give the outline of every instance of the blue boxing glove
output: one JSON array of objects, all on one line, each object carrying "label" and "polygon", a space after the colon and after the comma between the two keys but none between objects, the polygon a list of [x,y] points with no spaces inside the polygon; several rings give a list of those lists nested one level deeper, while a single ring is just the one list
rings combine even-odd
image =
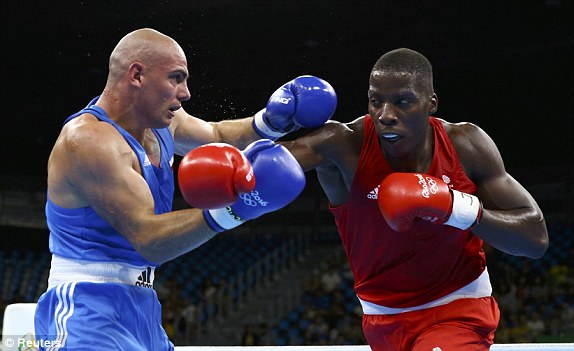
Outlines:
[{"label": "blue boxing glove", "polygon": [[257,182],[253,191],[239,195],[239,199],[229,206],[217,209],[204,210],[204,217],[211,228],[218,232],[234,228],[248,220],[256,218],[264,214],[283,208],[299,196],[306,184],[304,172],[295,158],[285,147],[267,139],[261,139],[250,144],[243,152],[247,159],[251,162]]},{"label": "blue boxing glove", "polygon": [[253,118],[253,128],[264,138],[275,140],[290,132],[303,128],[314,128],[322,125],[331,118],[335,111],[337,103],[337,96],[332,86],[327,82],[315,76],[305,75],[297,78],[285,84],[274,92],[267,102],[266,108],[258,112]]}]

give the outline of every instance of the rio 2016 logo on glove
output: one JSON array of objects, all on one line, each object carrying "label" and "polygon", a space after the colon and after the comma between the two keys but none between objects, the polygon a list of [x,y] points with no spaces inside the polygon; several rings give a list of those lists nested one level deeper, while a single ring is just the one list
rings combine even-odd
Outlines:
[{"label": "rio 2016 logo on glove", "polygon": [[419,179],[419,183],[422,187],[422,190],[421,195],[425,198],[429,198],[431,194],[435,195],[438,191],[438,185],[435,180],[430,177],[424,177],[420,174],[415,174],[415,176]]},{"label": "rio 2016 logo on glove", "polygon": [[254,191],[250,193],[241,194],[239,197],[243,200],[244,204],[248,206],[255,207],[259,204],[264,207],[268,205],[268,202],[263,200],[259,195],[259,191]]}]

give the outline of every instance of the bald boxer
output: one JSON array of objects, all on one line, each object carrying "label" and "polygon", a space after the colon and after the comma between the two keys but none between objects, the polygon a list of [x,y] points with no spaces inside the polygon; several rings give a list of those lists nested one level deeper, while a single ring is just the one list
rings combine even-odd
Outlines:
[{"label": "bald boxer", "polygon": [[320,128],[285,145],[295,156],[305,171],[315,169],[333,214],[355,279],[354,288],[363,309],[363,331],[373,351],[465,351],[490,349],[499,319],[499,310],[492,296],[483,246],[483,241],[508,254],[533,258],[542,257],[548,246],[548,236],[543,214],[532,196],[506,172],[501,156],[493,140],[479,127],[470,123],[451,123],[433,116],[437,112],[438,98],[434,90],[431,64],[422,54],[402,47],[384,54],[374,65],[369,78],[368,113],[349,123],[331,121]]},{"label": "bald boxer", "polygon": [[[155,267],[198,247],[220,232],[282,207],[292,201],[304,187],[304,174],[292,155],[283,147],[268,139],[251,143],[262,138],[276,138],[299,128],[320,125],[330,118],[336,104],[336,95],[328,83],[316,77],[308,76],[292,82],[280,99],[271,98],[257,117],[210,123],[186,114],[181,103],[189,99],[187,59],[182,49],[171,37],[145,27],[130,33],[120,40],[110,56],[108,79],[101,96],[94,98],[85,108],[66,119],[48,161],[48,198],[46,206],[47,221],[50,231],[49,246],[53,255],[47,291],[39,298],[35,319],[36,339],[56,349],[79,350],[174,350],[162,326],[160,306],[153,285]],[[202,145],[214,143],[199,160],[198,171],[183,173],[184,192],[199,188],[196,177],[203,174],[211,175],[210,193],[192,193],[196,206],[206,207],[172,211],[174,180],[172,168],[175,154],[183,156]],[[245,207],[242,203],[246,197],[257,195],[267,206]]]}]

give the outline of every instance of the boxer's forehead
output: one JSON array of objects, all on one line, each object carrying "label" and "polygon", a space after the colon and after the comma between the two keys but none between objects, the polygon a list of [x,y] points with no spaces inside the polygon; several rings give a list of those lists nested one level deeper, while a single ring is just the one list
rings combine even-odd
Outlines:
[{"label": "boxer's forehead", "polygon": [[417,95],[417,92],[421,89],[421,85],[417,80],[414,74],[406,72],[388,71],[372,71],[369,81],[369,88],[368,92],[369,96],[378,95]]}]

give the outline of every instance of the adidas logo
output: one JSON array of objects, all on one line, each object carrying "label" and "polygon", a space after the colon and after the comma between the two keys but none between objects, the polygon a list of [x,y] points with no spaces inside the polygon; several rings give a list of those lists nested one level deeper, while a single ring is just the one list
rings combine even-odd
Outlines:
[{"label": "adidas logo", "polygon": [[452,189],[454,187],[452,183],[451,185],[451,180],[448,176],[443,174],[442,176],[442,180],[447,184],[450,189]]},{"label": "adidas logo", "polygon": [[147,267],[147,269],[143,271],[137,279],[137,281],[134,285],[149,288],[153,288],[153,286],[151,280],[151,267]]},{"label": "adidas logo", "polygon": [[378,199],[378,194],[379,186],[377,186],[367,194],[367,198],[370,199]]},{"label": "adidas logo", "polygon": [[144,157],[143,167],[144,165],[144,167],[152,165],[151,164],[151,163],[147,155],[147,153]]}]

